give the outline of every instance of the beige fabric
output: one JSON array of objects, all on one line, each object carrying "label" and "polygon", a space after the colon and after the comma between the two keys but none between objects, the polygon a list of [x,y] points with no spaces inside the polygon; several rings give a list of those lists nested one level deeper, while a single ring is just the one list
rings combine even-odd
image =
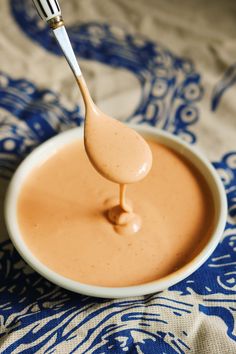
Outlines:
[{"label": "beige fabric", "polygon": [[[161,43],[176,54],[193,60],[197,69],[202,75],[205,92],[205,99],[200,106],[202,119],[199,125],[195,128],[199,136],[199,145],[212,160],[228,150],[236,147],[234,136],[236,128],[236,119],[232,119],[234,108],[234,87],[226,93],[217,115],[210,112],[210,99],[213,88],[224,72],[227,67],[233,63],[236,56],[235,35],[235,7],[233,1],[189,1],[185,0],[177,1],[151,0],[145,1],[137,0],[134,5],[132,1],[111,1],[107,0],[89,1],[60,1],[63,11],[63,15],[68,25],[75,23],[84,23],[92,21],[100,21],[120,25],[132,34],[136,33],[139,36],[145,36],[155,42]],[[81,101],[80,95],[76,89],[73,77],[63,58],[46,53],[44,49],[25,36],[10,15],[8,1],[2,0],[1,5],[0,19],[1,27],[0,40],[1,70],[17,77],[24,77],[34,82],[41,87],[49,87],[57,92],[61,93],[63,102],[69,106]],[[139,84],[134,76],[123,70],[113,69],[102,64],[84,60],[80,60],[82,70],[87,80],[93,96],[102,109],[118,118],[126,117],[136,105],[139,97]],[[215,129],[216,124],[220,129],[220,135]],[[208,131],[212,137],[210,143],[208,137]],[[125,96],[126,104],[121,104]],[[227,135],[227,139],[223,138]]]}]

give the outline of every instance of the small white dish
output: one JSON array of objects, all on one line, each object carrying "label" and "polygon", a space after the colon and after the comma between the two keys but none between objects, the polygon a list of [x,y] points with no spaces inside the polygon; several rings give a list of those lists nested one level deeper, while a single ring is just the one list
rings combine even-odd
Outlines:
[{"label": "small white dish", "polygon": [[215,210],[215,223],[212,234],[208,242],[200,253],[190,262],[178,270],[158,280],[136,286],[122,287],[105,287],[83,284],[65,277],[53,271],[40,262],[34,254],[29,249],[22,236],[17,219],[17,202],[20,190],[25,179],[32,169],[40,164],[62,147],[69,143],[78,139],[83,139],[83,128],[79,127],[65,132],[58,135],[44,143],[34,150],[21,164],[16,171],[10,183],[7,193],[5,203],[5,215],[7,228],[11,239],[17,250],[25,261],[37,272],[52,282],[62,287],[75,292],[92,296],[108,298],[118,298],[143,295],[163,290],[187,277],[201,266],[207,259],[215,249],[223,233],[226,222],[227,214],[227,201],[223,185],[213,166],[209,161],[192,146],[188,144],[171,134],[157,129],[138,125],[129,125],[134,129],[138,131],[143,136],[161,143],[179,153],[189,160],[204,175],[205,179],[208,184],[212,194]]}]

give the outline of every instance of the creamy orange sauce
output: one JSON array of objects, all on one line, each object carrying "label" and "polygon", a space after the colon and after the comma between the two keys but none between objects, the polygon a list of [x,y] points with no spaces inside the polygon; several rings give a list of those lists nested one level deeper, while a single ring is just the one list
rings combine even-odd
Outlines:
[{"label": "creamy orange sauce", "polygon": [[84,141],[86,152],[93,166],[102,176],[111,181],[120,184],[127,184],[139,181],[147,175],[152,165],[152,156],[150,148],[142,136],[125,124],[104,114],[92,101],[86,84],[82,76],[79,76],[78,81],[85,102],[86,114],[84,130]]},{"label": "creamy orange sauce", "polygon": [[86,113],[85,117],[84,136],[84,143],[87,154],[94,168],[105,178],[113,182],[120,184],[120,199],[115,207],[113,207],[107,215],[109,220],[115,225],[115,230],[122,234],[135,233],[141,228],[141,217],[135,214],[132,208],[126,201],[125,196],[126,185],[132,183],[139,181],[145,177],[150,171],[152,164],[152,156],[150,148],[142,136],[128,126],[104,114],[93,102],[83,76],[78,76],[77,81],[84,99]]},{"label": "creamy orange sauce", "polygon": [[18,202],[18,218],[21,231],[25,241],[31,251],[44,264],[61,275],[84,283],[103,286],[127,286],[141,284],[161,278],[180,268],[196,256],[207,242],[211,234],[214,220],[213,203],[209,189],[204,179],[194,167],[179,155],[162,145],[149,141],[153,157],[153,166],[147,177],[140,182],[130,185],[127,193],[128,203],[133,205],[137,214],[142,216],[142,226],[138,233],[132,234],[118,234],[107,220],[107,214],[111,208],[119,204],[118,186],[100,176],[94,169],[87,158],[82,140],[70,144],[52,156],[42,165],[32,171],[22,187]]}]

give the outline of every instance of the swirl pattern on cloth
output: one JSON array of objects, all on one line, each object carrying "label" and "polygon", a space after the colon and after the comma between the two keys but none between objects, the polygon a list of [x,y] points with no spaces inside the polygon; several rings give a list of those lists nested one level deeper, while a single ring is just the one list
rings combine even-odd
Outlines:
[{"label": "swirl pattern on cloth", "polygon": [[[132,35],[120,27],[104,23],[91,22],[80,25],[67,26],[69,36],[76,54],[81,58],[97,61],[114,67],[127,69],[138,78],[141,88],[141,100],[131,116],[126,119],[133,122],[150,124],[182,136],[187,141],[194,142],[196,138],[190,128],[199,118],[199,112],[196,104],[200,101],[203,95],[203,90],[200,77],[191,61],[177,56],[166,48],[138,35]],[[62,55],[61,51],[49,30],[47,25],[43,24],[34,8],[28,4],[28,0],[19,1],[11,0],[11,9],[16,21],[25,34],[42,46],[43,48],[56,55]]]},{"label": "swirl pattern on cloth", "polygon": [[[236,151],[225,155],[221,161],[214,164],[224,183],[227,194],[229,207],[229,217],[224,238],[210,259],[194,274],[163,293],[130,300],[110,301],[76,295],[54,286],[34,272],[23,262],[8,240],[1,244],[1,267],[3,276],[1,280],[0,301],[2,330],[0,337],[9,337],[3,345],[7,352],[12,352],[23,343],[25,350],[43,350],[47,352],[58,350],[66,343],[71,347],[70,352],[77,350],[84,353],[89,352],[99,353],[113,349],[117,353],[139,348],[142,353],[149,353],[154,350],[170,353],[180,353],[190,349],[192,344],[188,342],[188,326],[184,327],[180,336],[171,329],[173,321],[184,322],[188,316],[190,321],[196,310],[208,316],[218,316],[226,325],[228,337],[235,339],[235,325],[231,303],[227,296],[236,293],[235,251],[236,229],[235,211],[236,207]],[[39,90],[31,83],[25,80],[15,80],[2,73],[0,93],[1,102],[0,107],[1,131],[0,139],[1,159],[1,175],[8,178],[18,162],[35,146],[62,130],[81,124],[82,120],[77,106],[73,111],[67,111],[60,103],[60,97],[48,90]],[[194,293],[201,295],[197,303],[191,298]],[[10,332],[19,339],[11,340]],[[85,333],[82,341],[80,337],[81,332]],[[159,330],[154,326],[158,323]]]}]

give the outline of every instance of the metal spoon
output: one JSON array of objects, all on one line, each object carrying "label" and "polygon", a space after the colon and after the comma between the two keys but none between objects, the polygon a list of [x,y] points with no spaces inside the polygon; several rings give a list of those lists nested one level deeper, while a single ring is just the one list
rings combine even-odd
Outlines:
[{"label": "metal spoon", "polygon": [[152,160],[151,152],[149,147],[145,140],[136,132],[132,129],[118,121],[104,114],[94,103],[91,97],[73,50],[63,22],[60,8],[57,0],[33,0],[37,10],[42,19],[48,23],[51,28],[56,39],[63,52],[80,88],[84,100],[86,113],[85,116],[85,148],[88,156],[92,164],[101,175],[106,178],[121,185],[136,182],[145,177],[151,168]]}]

